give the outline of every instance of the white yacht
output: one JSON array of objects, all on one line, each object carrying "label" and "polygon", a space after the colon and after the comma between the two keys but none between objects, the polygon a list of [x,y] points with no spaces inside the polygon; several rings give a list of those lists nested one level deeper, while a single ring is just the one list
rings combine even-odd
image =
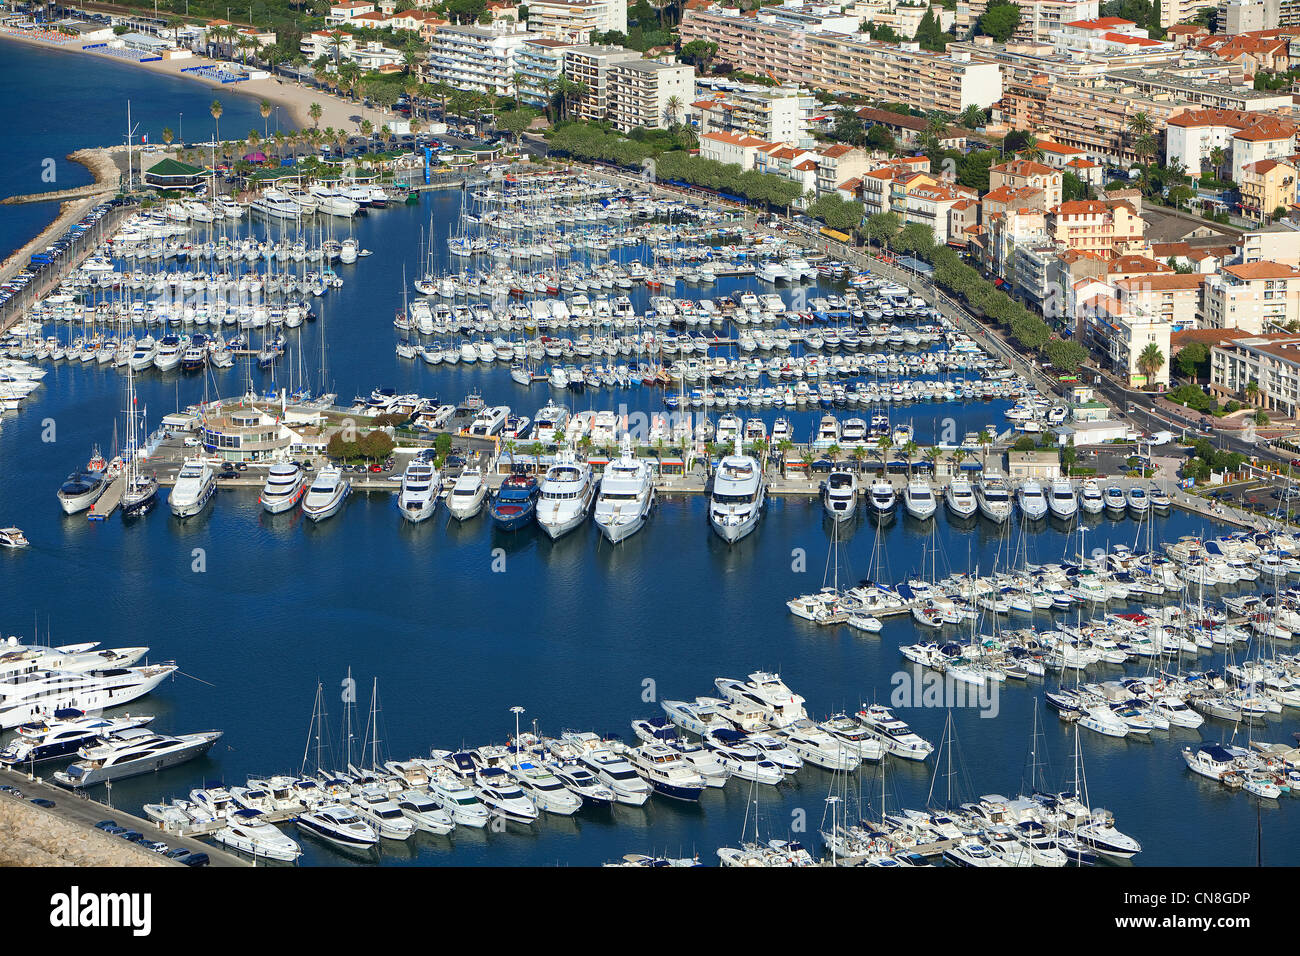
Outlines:
[{"label": "white yacht", "polygon": [[935,514],[937,507],[936,497],[928,481],[919,477],[915,477],[909,480],[904,491],[904,505],[907,512],[914,518],[923,520],[931,517]]},{"label": "white yacht", "polygon": [[965,477],[957,476],[951,480],[945,492],[945,503],[953,515],[962,518],[969,518],[977,512],[979,506],[971,482]]},{"label": "white yacht", "polygon": [[480,513],[487,498],[488,492],[487,478],[482,470],[475,466],[469,466],[464,469],[453,484],[447,496],[446,501],[449,513],[458,520],[466,520]]},{"label": "white yacht", "polygon": [[406,840],[413,836],[416,828],[414,822],[403,813],[400,807],[389,798],[387,787],[381,784],[370,784],[361,787],[360,791],[352,793],[351,806],[362,820],[371,826],[382,838],[394,840]]},{"label": "white yacht", "polygon": [[153,360],[154,367],[161,371],[168,371],[175,368],[180,364],[184,349],[179,337],[172,335],[163,336],[159,344]]},{"label": "white yacht", "polygon": [[976,487],[976,498],[980,512],[989,520],[999,523],[1006,521],[1012,513],[1011,497],[1006,484],[999,476],[987,476],[980,479]]},{"label": "white yacht", "polygon": [[91,507],[107,489],[108,483],[100,472],[87,471],[73,473],[60,486],[56,496],[65,514],[76,514]]},{"label": "white yacht", "polygon": [[754,530],[760,519],[765,502],[766,482],[760,466],[755,458],[742,454],[741,439],[736,436],[734,454],[722,458],[715,473],[709,505],[709,522],[717,534],[729,543],[736,543]]},{"label": "white yacht", "polygon": [[551,538],[555,539],[576,528],[585,521],[592,506],[596,487],[589,464],[577,460],[570,447],[560,450],[555,464],[551,465],[541,483],[536,509],[537,522]]},{"label": "white yacht", "polygon": [[612,790],[618,803],[636,806],[642,805],[648,800],[652,790],[648,783],[642,778],[625,758],[602,746],[584,750],[580,759],[599,781]]},{"label": "white yacht", "polygon": [[53,718],[39,720],[18,726],[17,735],[0,753],[0,763],[9,766],[28,765],[43,761],[68,757],[76,753],[81,746],[92,743],[96,738],[109,737],[125,730],[146,726],[155,718],[151,715],[116,717],[86,716],[80,710],[57,710]]},{"label": "white yacht", "polygon": [[650,463],[634,457],[630,436],[625,434],[621,444],[620,456],[607,464],[601,479],[594,512],[594,521],[606,539],[615,544],[634,534],[643,527],[655,502],[655,491]]},{"label": "white yacht", "polygon": [[897,502],[897,495],[891,482],[884,478],[879,478],[871,483],[868,495],[872,509],[877,515],[882,516],[892,514]]},{"label": "white yacht", "polygon": [[1052,480],[1048,496],[1048,507],[1053,516],[1065,520],[1075,517],[1078,509],[1078,500],[1070,480],[1065,477],[1057,477]]},{"label": "white yacht", "polygon": [[159,734],[145,728],[136,728],[123,731],[93,746],[80,748],[79,759],[65,770],[53,774],[55,781],[65,786],[81,788],[164,769],[205,754],[222,735],[220,730],[175,736]]},{"label": "white yacht", "polygon": [[253,809],[241,809],[229,813],[227,826],[213,834],[213,840],[232,849],[260,858],[284,862],[295,862],[303,852],[298,843],[283,833],[276,827],[265,820],[262,813]]},{"label": "white yacht", "polygon": [[1041,484],[1035,480],[1029,479],[1022,483],[1017,492],[1018,503],[1022,514],[1027,520],[1039,520],[1046,516],[1048,509],[1047,498],[1043,491]]},{"label": "white yacht", "polygon": [[547,767],[526,759],[520,759],[505,767],[506,771],[538,808],[546,812],[569,817],[581,808],[583,799],[574,793]]},{"label": "white yacht", "polygon": [[413,789],[399,792],[394,799],[401,812],[412,822],[417,829],[437,835],[445,835],[451,832],[455,825],[452,815],[441,807],[427,792]]},{"label": "white yacht", "polygon": [[1103,511],[1105,503],[1103,494],[1098,483],[1095,479],[1089,478],[1083,482],[1079,497],[1080,506],[1086,514],[1099,514]]},{"label": "white yacht", "polygon": [[484,828],[490,819],[490,812],[473,791],[449,771],[436,769],[430,774],[428,786],[429,795],[441,809],[448,813],[457,825],[473,828]]},{"label": "white yacht", "polygon": [[882,705],[875,704],[865,706],[857,715],[858,719],[873,737],[882,743],[888,753],[904,759],[923,761],[934,751],[934,746],[929,742],[912,731],[909,725],[894,715],[890,708]]},{"label": "white yacht", "polygon": [[413,523],[419,523],[432,515],[436,507],[441,484],[441,478],[436,468],[428,462],[417,458],[410,463],[403,472],[400,491],[397,498],[398,508],[403,518]]},{"label": "white yacht", "polygon": [[1116,517],[1121,517],[1127,512],[1127,497],[1123,489],[1116,485],[1108,485],[1105,489],[1103,494],[1104,508]]},{"label": "white yacht", "polygon": [[291,462],[275,463],[270,467],[259,499],[265,511],[273,514],[285,512],[297,506],[307,487],[307,478],[305,472],[296,464]]},{"label": "white yacht", "polygon": [[295,821],[300,828],[325,840],[345,848],[368,850],[378,845],[379,837],[375,830],[350,809],[338,804],[330,804],[302,813]]},{"label": "white yacht", "polygon": [[836,521],[847,521],[852,519],[856,513],[859,494],[858,478],[855,472],[843,469],[836,469],[831,472],[822,486],[822,497],[824,510]]},{"label": "white yacht", "polygon": [[763,710],[765,723],[773,727],[780,728],[807,719],[808,715],[805,706],[805,698],[793,692],[776,673],[758,671],[748,675],[747,681],[723,677],[715,678],[715,686],[723,698],[735,704],[746,706],[756,705]]},{"label": "white yacht", "polygon": [[302,501],[302,512],[313,521],[321,521],[334,515],[339,511],[351,490],[351,484],[343,475],[341,469],[334,465],[327,464],[319,470]]},{"label": "white yacht", "polygon": [[1145,487],[1138,485],[1134,485],[1127,491],[1127,507],[1130,514],[1136,518],[1142,518],[1147,514],[1150,508],[1150,498]]},{"label": "white yacht", "polygon": [[250,205],[251,209],[273,218],[286,219],[297,219],[302,216],[302,208],[281,190],[274,188],[268,188],[255,198]]},{"label": "white yacht", "polygon": [[179,518],[186,518],[199,514],[208,504],[216,490],[216,472],[206,460],[198,458],[184,460],[168,499],[169,506],[173,514]]},{"label": "white yacht", "polygon": [[625,753],[629,763],[656,793],[674,799],[686,801],[698,801],[706,788],[705,779],[677,749],[658,743],[645,743],[637,747],[627,749]]},{"label": "white yacht", "polygon": [[36,720],[65,708],[97,713],[105,708],[125,705],[149,693],[164,679],[176,671],[176,665],[168,663],[133,667],[112,667],[102,670],[69,671],[65,670],[33,669],[0,679],[0,729],[11,729]]},{"label": "white yacht", "polygon": [[480,800],[492,813],[507,820],[528,824],[535,822],[538,817],[538,810],[535,804],[503,769],[495,767],[488,767],[478,770],[474,777],[475,788]]}]

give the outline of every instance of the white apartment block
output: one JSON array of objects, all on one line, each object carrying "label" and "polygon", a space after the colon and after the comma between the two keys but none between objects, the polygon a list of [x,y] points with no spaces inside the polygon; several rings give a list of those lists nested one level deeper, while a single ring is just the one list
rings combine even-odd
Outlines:
[{"label": "white apartment block", "polygon": [[1211,348],[1210,373],[1211,388],[1226,396],[1245,397],[1248,384],[1255,382],[1259,389],[1257,403],[1270,410],[1279,410],[1289,417],[1295,417],[1300,409],[1300,336],[1280,335],[1245,337],[1225,341]]},{"label": "white apartment block", "polygon": [[695,98],[689,107],[688,114],[699,133],[722,131],[757,136],[766,140],[798,146],[812,146],[814,141],[809,129],[809,120],[818,110],[819,104],[809,91],[791,86],[772,88],[758,87],[706,88],[697,80]]},{"label": "white apartment block", "polygon": [[1300,321],[1300,270],[1270,261],[1226,266],[1217,273],[1206,278],[1203,288],[1201,315],[1204,327],[1220,329],[1237,329],[1255,335],[1273,331],[1294,321]]},{"label": "white apartment block", "polygon": [[514,59],[516,83],[516,93],[520,100],[532,106],[544,106],[555,92],[555,83],[563,74],[565,51],[575,45],[550,38],[543,37],[531,39],[515,51]]},{"label": "white apartment block", "polygon": [[647,59],[617,61],[610,70],[608,96],[609,118],[618,130],[625,132],[641,127],[656,129],[669,127],[675,123],[685,122],[687,108],[694,90],[695,72],[693,66]]},{"label": "white apartment block", "polygon": [[569,114],[572,118],[588,121],[602,122],[610,118],[610,98],[609,77],[613,67],[620,62],[641,59],[641,54],[619,46],[607,45],[576,45],[566,49],[564,55],[564,77],[571,82],[581,84],[585,92],[572,98],[569,105]]},{"label": "white apartment block", "polygon": [[526,32],[513,32],[495,27],[451,25],[439,28],[430,45],[427,70],[430,81],[442,80],[459,89],[505,95],[514,94],[515,56],[520,48],[536,35]]},{"label": "white apartment block", "polygon": [[560,0],[536,0],[528,3],[528,27],[531,32],[562,41],[578,43],[588,43],[593,32],[606,33],[614,31],[626,34],[628,28],[627,17],[627,0],[573,0],[567,3]]}]

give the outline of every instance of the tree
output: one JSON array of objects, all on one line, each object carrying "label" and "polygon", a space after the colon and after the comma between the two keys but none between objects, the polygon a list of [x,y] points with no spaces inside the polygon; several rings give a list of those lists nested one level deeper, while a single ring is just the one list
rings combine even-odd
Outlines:
[{"label": "tree", "polygon": [[712,63],[718,52],[718,44],[710,41],[700,40],[693,40],[681,46],[680,53],[680,59],[697,67],[703,74],[710,71]]},{"label": "tree", "polygon": [[883,124],[874,124],[866,133],[866,145],[874,150],[892,154],[896,151],[896,143],[893,135]]},{"label": "tree", "polygon": [[828,228],[849,234],[860,225],[864,212],[864,206],[859,202],[846,200],[837,192],[827,194],[819,198],[808,207],[807,214],[824,222]]},{"label": "tree", "polygon": [[1021,8],[1013,3],[995,2],[990,4],[979,18],[976,25],[976,32],[991,37],[995,42],[1004,43],[1011,37],[1020,23],[1021,15]]},{"label": "tree", "polygon": [[496,121],[497,128],[512,135],[517,143],[521,138],[523,133],[529,128],[535,115],[532,111],[523,109],[516,109],[503,112],[498,115]]},{"label": "tree", "polygon": [[684,105],[682,99],[676,95],[672,95],[667,100],[665,106],[665,118],[671,128],[678,125]]},{"label": "tree", "polygon": [[269,100],[263,98],[259,104],[259,111],[264,121],[263,139],[269,136],[267,124],[273,108]]},{"label": "tree", "polygon": [[1165,365],[1165,358],[1158,344],[1154,342],[1149,342],[1140,353],[1137,362],[1138,368],[1148,380],[1148,385],[1154,376]]},{"label": "tree", "polygon": [[318,102],[312,102],[309,107],[308,112],[313,124],[313,128],[319,128],[319,122],[323,113],[322,105]]},{"label": "tree", "polygon": [[164,144],[169,146],[172,142],[174,138],[174,133],[170,127],[164,127],[161,133]]},{"label": "tree", "polygon": [[219,122],[220,118],[224,111],[222,103],[218,100],[214,100],[210,106],[210,112],[216,125],[216,141],[220,142]]},{"label": "tree", "polygon": [[985,110],[974,104],[972,104],[961,111],[960,118],[962,125],[972,130],[977,129],[985,123]]},{"label": "tree", "polygon": [[891,212],[873,214],[868,217],[863,230],[868,240],[887,248],[902,227],[898,215]]},{"label": "tree", "polygon": [[937,18],[931,10],[927,9],[915,33],[914,40],[924,49],[936,52],[944,52],[950,37],[940,26]]}]

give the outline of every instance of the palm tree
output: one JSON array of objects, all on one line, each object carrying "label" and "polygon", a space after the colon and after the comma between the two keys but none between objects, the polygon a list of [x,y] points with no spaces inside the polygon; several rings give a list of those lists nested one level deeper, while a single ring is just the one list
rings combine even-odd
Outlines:
[{"label": "palm tree", "polygon": [[319,128],[319,122],[322,116],[323,110],[320,103],[316,102],[312,102],[309,107],[308,112],[311,119],[312,119],[314,128]]},{"label": "palm tree", "polygon": [[924,457],[931,467],[931,475],[937,475],[937,464],[942,455],[942,450],[936,446],[932,446],[925,451]]},{"label": "palm tree", "polygon": [[210,106],[210,112],[216,124],[216,141],[220,143],[219,121],[224,109],[220,101],[215,99]]},{"label": "palm tree", "polygon": [[911,476],[913,459],[916,453],[919,449],[919,445],[914,440],[909,440],[901,447],[900,452],[907,464],[909,479]]},{"label": "palm tree", "polygon": [[1158,344],[1150,341],[1143,349],[1138,358],[1137,365],[1147,380],[1148,385],[1151,379],[1165,364],[1165,358]]},{"label": "palm tree", "polygon": [[540,473],[540,458],[544,448],[540,441],[534,441],[531,445],[529,449],[534,458],[535,464],[535,473]]},{"label": "palm tree", "polygon": [[264,130],[263,137],[265,138],[269,135],[267,123],[273,109],[272,105],[269,100],[263,98],[259,104],[259,110],[264,121]]},{"label": "palm tree", "polygon": [[1130,132],[1138,137],[1151,134],[1154,128],[1154,126],[1147,113],[1139,111],[1129,118],[1127,125]]},{"label": "palm tree", "polygon": [[881,435],[877,442],[878,449],[881,462],[881,469],[882,475],[887,469],[887,459],[888,453],[892,445],[892,441],[890,437],[886,435]]},{"label": "palm tree", "polygon": [[1043,148],[1035,137],[1031,135],[1025,138],[1024,145],[1018,153],[1025,159],[1037,161],[1043,158]]},{"label": "palm tree", "polygon": [[833,443],[826,450],[827,455],[832,462],[832,463],[837,462],[842,449],[838,443]]},{"label": "palm tree", "polygon": [[675,127],[678,123],[678,119],[683,108],[683,100],[674,94],[667,99],[665,107],[665,115],[669,123],[670,127]]},{"label": "palm tree", "polygon": [[172,142],[174,138],[174,133],[170,127],[164,127],[161,134],[165,145],[169,146]]},{"label": "palm tree", "polygon": [[1226,152],[1222,147],[1216,146],[1209,151],[1209,157],[1213,170],[1214,176],[1217,180],[1222,178],[1222,171],[1226,158]]}]

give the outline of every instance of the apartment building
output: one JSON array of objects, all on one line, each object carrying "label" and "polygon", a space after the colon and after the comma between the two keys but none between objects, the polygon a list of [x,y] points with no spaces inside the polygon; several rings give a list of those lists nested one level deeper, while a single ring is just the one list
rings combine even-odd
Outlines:
[{"label": "apartment building", "polygon": [[1039,162],[1023,159],[1015,159],[1007,162],[991,166],[989,170],[990,191],[996,190],[1002,187],[1017,189],[1028,187],[1039,190],[1043,193],[1043,201],[1046,209],[1052,209],[1062,202],[1063,174],[1060,170]]},{"label": "apartment building", "polygon": [[1132,204],[1126,201],[1081,200],[1060,203],[1048,213],[1047,230],[1053,240],[1064,248],[1112,256],[1140,249],[1144,246],[1145,223]]},{"label": "apartment building", "polygon": [[917,223],[931,229],[936,243],[947,244],[954,238],[950,231],[953,221],[952,210],[960,203],[971,203],[978,197],[974,191],[954,184],[930,182],[916,184],[908,193],[903,217],[905,224]]},{"label": "apartment building", "polygon": [[[1085,343],[1108,359],[1112,372],[1123,376],[1132,387],[1165,386],[1169,385],[1171,336],[1172,332],[1170,325],[1162,320],[1120,312],[1115,299],[1099,294],[1084,305],[1083,310],[1085,321]],[[1141,355],[1152,343],[1156,346],[1164,360],[1159,369],[1149,376],[1138,366]]]},{"label": "apartment building", "polygon": [[1168,272],[1124,277],[1114,282],[1115,296],[1124,314],[1147,320],[1164,322],[1175,332],[1199,327],[1202,287],[1208,278],[1205,274]]},{"label": "apartment building", "polygon": [[1300,227],[1289,221],[1281,221],[1243,234],[1238,241],[1239,260],[1243,263],[1272,262],[1300,268]]},{"label": "apartment building", "polygon": [[998,64],[973,60],[967,51],[938,53],[922,50],[917,43],[885,44],[857,35],[822,33],[808,35],[805,39],[809,85],[903,104],[919,110],[956,115],[972,105],[986,109],[1002,97],[1001,71]]},{"label": "apartment building", "polygon": [[587,43],[593,32],[606,33],[615,31],[626,34],[628,29],[627,16],[627,0],[543,0],[533,0],[527,4],[529,31],[554,39],[576,43]]},{"label": "apartment building", "polygon": [[1016,42],[1051,43],[1053,34],[1066,23],[1097,18],[1099,14],[1100,0],[1024,0],[1019,4],[1021,12],[1020,21],[1012,38]]},{"label": "apartment building", "polygon": [[887,44],[874,41],[857,32],[858,24],[854,18],[812,14],[784,6],[764,8],[750,15],[731,8],[687,8],[678,30],[682,44],[701,39],[718,44],[717,61],[750,73],[766,76],[783,83],[792,83],[901,103],[923,110],[956,114],[972,104],[987,108],[1002,96],[1001,73],[997,63],[972,61],[968,52],[938,53],[922,50],[917,43]]},{"label": "apartment building", "polygon": [[375,12],[376,8],[375,3],[364,0],[342,0],[342,2],[334,2],[329,5],[329,13],[324,17],[327,23],[339,24],[347,22],[363,14],[369,14]]},{"label": "apartment building", "polygon": [[844,144],[833,144],[819,148],[815,154],[816,160],[815,192],[820,196],[835,191],[841,183],[853,178],[861,177],[874,164],[870,154],[865,150],[848,146]]},{"label": "apartment building", "polygon": [[930,161],[924,156],[898,158],[885,161],[873,160],[866,172],[858,174],[859,183],[856,192],[857,198],[863,203],[866,215],[893,211],[894,179],[910,176],[914,173],[929,173]]},{"label": "apartment building", "polygon": [[794,85],[774,88],[743,86],[702,90],[697,79],[695,98],[688,108],[688,116],[700,133],[722,131],[735,132],[798,146],[812,146],[814,141],[807,124],[819,105],[810,92]]},{"label": "apartment building", "polygon": [[401,30],[417,33],[423,42],[429,43],[440,26],[445,26],[449,22],[429,10],[407,10],[392,14],[389,25],[396,30]]},{"label": "apartment building", "polygon": [[1300,321],[1300,269],[1268,261],[1224,266],[1217,274],[1207,277],[1203,287],[1201,314],[1204,327],[1222,329],[1239,329],[1254,335],[1281,328],[1294,321]]},{"label": "apartment building", "polygon": [[515,51],[514,62],[516,93],[521,101],[535,107],[544,106],[554,94],[556,83],[563,74],[565,51],[577,45],[547,37],[536,37],[528,40]]},{"label": "apartment building", "polygon": [[1231,165],[1233,182],[1241,183],[1246,167],[1267,160],[1281,160],[1296,154],[1297,125],[1269,116],[1248,128],[1235,132],[1232,137]]},{"label": "apartment building", "polygon": [[1267,159],[1245,165],[1238,181],[1241,198],[1241,212],[1244,217],[1262,222],[1272,216],[1280,208],[1284,215],[1295,204],[1297,197],[1297,168],[1292,162]]},{"label": "apartment building", "polygon": [[1212,346],[1210,350],[1210,388],[1223,396],[1246,399],[1248,386],[1252,381],[1259,387],[1254,402],[1265,409],[1276,410],[1289,417],[1295,417],[1300,410],[1300,337],[1288,333],[1263,336],[1245,336],[1227,339]]},{"label": "apartment building", "polygon": [[514,94],[515,55],[535,34],[511,29],[505,24],[490,27],[471,25],[449,25],[438,29],[430,46],[426,70],[430,81],[444,81],[457,88],[501,95]]},{"label": "apartment building", "polygon": [[639,127],[652,128],[667,128],[686,119],[686,109],[694,90],[695,75],[694,66],[648,59],[625,59],[613,63],[608,79],[608,100],[609,118],[617,129],[626,132]]},{"label": "apartment building", "polygon": [[732,132],[719,131],[702,134],[699,138],[699,156],[704,159],[712,160],[721,163],[740,166],[744,169],[752,169],[755,165],[755,157],[759,149],[775,145],[760,138]]},{"label": "apartment building", "polygon": [[569,115],[576,119],[587,121],[603,122],[610,117],[611,109],[609,78],[615,65],[625,61],[638,60],[642,57],[639,52],[612,45],[575,45],[567,48],[564,53],[564,77],[571,82],[582,85],[583,93],[571,97],[569,105]]},{"label": "apartment building", "polygon": [[1062,56],[1085,56],[1120,57],[1140,55],[1146,58],[1148,54],[1156,52],[1174,54],[1177,48],[1170,42],[1151,39],[1146,31],[1130,21],[1114,17],[1095,17],[1061,24],[1053,33],[1052,39],[1056,52]]}]

